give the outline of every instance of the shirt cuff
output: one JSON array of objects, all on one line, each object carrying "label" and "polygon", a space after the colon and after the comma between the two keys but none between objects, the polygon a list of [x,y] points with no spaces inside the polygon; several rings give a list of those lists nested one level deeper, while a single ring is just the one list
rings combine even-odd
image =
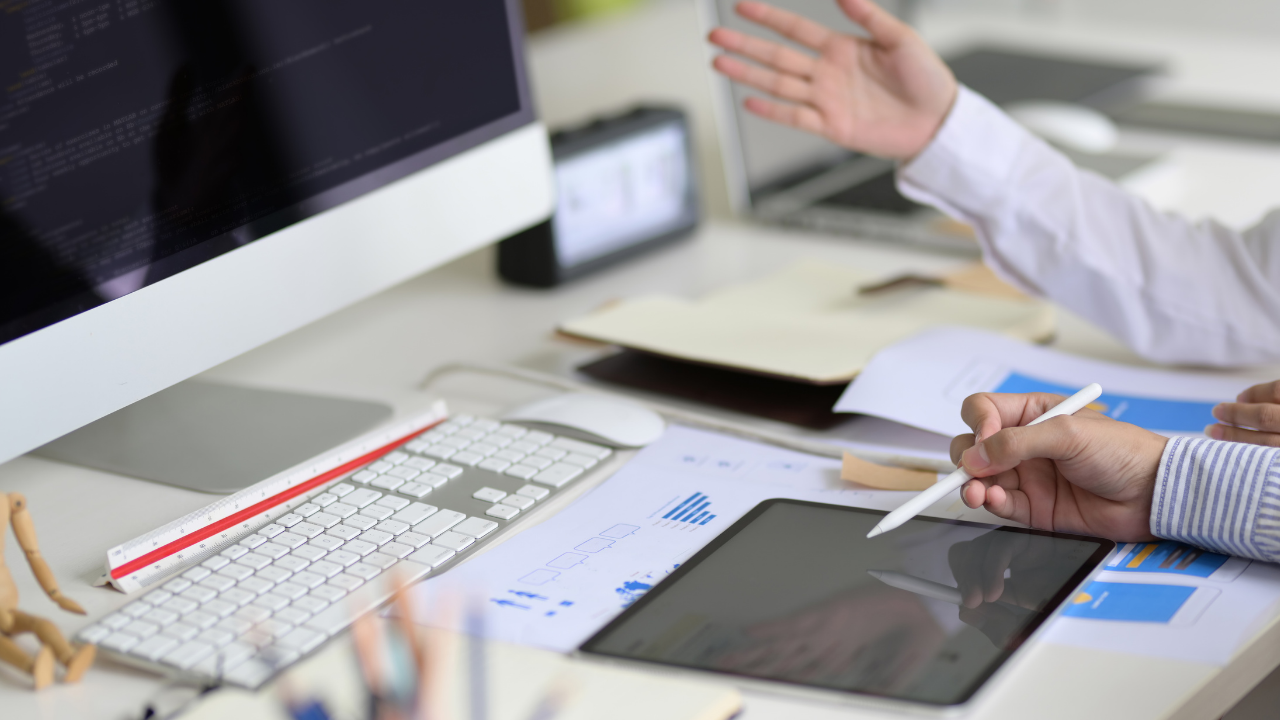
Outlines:
[{"label": "shirt cuff", "polygon": [[1150,518],[1151,533],[1161,538],[1180,541],[1210,550],[1267,561],[1280,561],[1280,449],[1197,438],[1178,437],[1167,442],[1157,474]]}]

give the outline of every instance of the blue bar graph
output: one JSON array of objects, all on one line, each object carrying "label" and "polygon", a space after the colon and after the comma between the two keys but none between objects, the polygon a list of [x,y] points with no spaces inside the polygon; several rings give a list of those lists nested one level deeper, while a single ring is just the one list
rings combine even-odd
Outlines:
[{"label": "blue bar graph", "polygon": [[701,492],[697,492],[677,504],[674,508],[666,512],[662,519],[692,525],[704,525],[716,517],[709,509],[711,502],[710,498]]}]

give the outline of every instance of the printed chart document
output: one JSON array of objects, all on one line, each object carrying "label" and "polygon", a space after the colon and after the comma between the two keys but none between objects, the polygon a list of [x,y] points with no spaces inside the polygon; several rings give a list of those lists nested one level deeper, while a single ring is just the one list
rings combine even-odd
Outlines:
[{"label": "printed chart document", "polygon": [[956,327],[947,327],[925,332],[878,352],[836,403],[835,411],[870,415],[949,436],[971,432],[959,415],[965,397],[978,392],[1024,393],[1049,392],[1068,396],[1094,381],[1102,385],[1104,393],[1092,407],[1114,418],[1166,435],[1201,435],[1205,426],[1216,422],[1210,412],[1217,403],[1234,400],[1240,392],[1258,381],[1207,374],[1137,368],[1074,356],[1021,342],[998,334]]}]

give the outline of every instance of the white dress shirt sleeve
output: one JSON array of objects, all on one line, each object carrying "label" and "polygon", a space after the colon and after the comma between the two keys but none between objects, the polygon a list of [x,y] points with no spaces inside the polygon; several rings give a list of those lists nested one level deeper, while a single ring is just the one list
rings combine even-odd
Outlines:
[{"label": "white dress shirt sleeve", "polygon": [[921,154],[898,169],[898,187],[905,196],[935,207],[974,226],[987,263],[1003,278],[1028,293],[1049,298],[1109,331],[1143,356],[1159,362],[1235,366],[1280,361],[1280,212],[1273,213],[1253,228],[1241,233],[1211,221],[1195,222],[1161,212],[1101,176],[1076,168],[1066,157],[1032,135],[979,94],[961,86],[955,105],[937,135]]}]

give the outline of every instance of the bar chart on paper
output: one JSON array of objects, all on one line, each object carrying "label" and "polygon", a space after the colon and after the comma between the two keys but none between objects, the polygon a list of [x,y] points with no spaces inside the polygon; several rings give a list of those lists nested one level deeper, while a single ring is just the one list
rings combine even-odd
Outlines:
[{"label": "bar chart on paper", "polygon": [[666,505],[657,512],[662,513],[654,524],[659,526],[676,527],[683,529],[695,529],[708,523],[717,516],[711,512],[711,499],[702,492],[695,492],[679,502],[671,501],[675,504],[669,510]]}]

